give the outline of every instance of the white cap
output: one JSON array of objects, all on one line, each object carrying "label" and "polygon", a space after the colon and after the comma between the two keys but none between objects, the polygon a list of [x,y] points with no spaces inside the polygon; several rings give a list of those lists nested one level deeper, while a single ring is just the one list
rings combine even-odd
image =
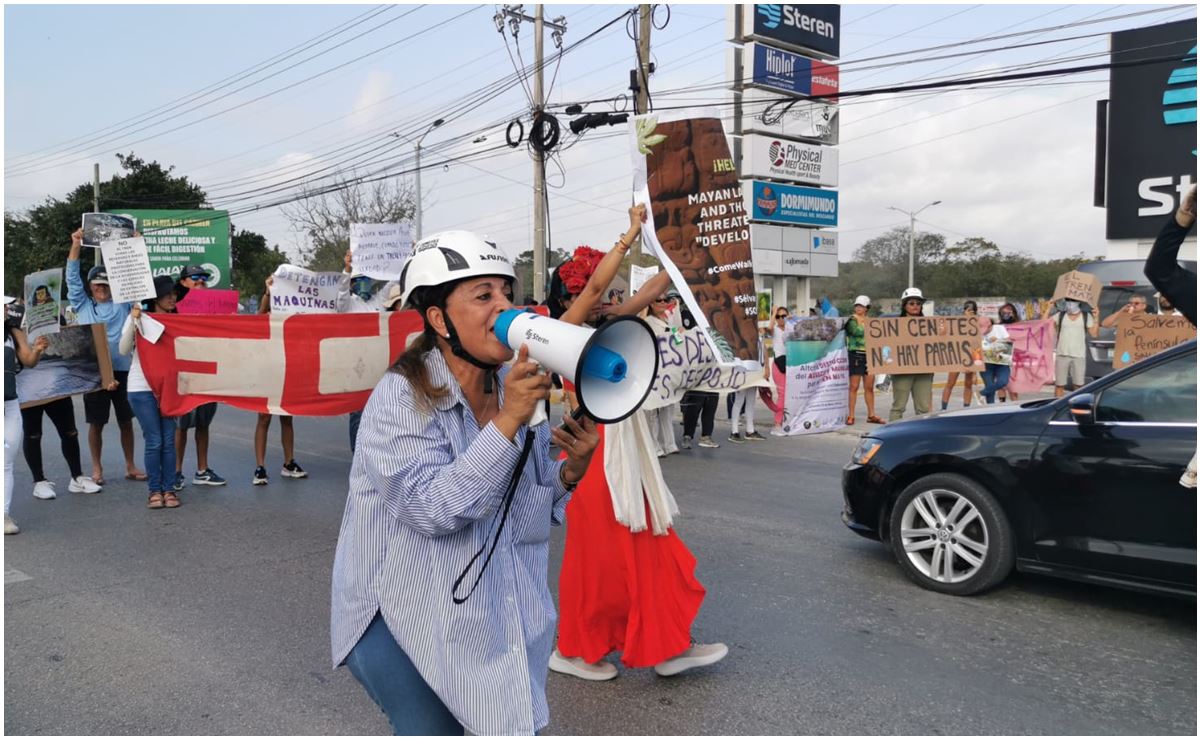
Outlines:
[{"label": "white cap", "polygon": [[860,295],[854,300],[854,305],[861,305],[865,307],[870,307],[871,303],[869,297],[865,295]]},{"label": "white cap", "polygon": [[903,292],[901,298],[902,302],[912,298],[918,299],[924,302],[924,297],[920,289],[914,287],[910,287]]},{"label": "white cap", "polygon": [[516,280],[515,270],[510,260],[495,244],[469,231],[456,230],[440,232],[424,239],[414,245],[413,253],[404,266],[399,281],[402,305],[409,305],[413,290],[420,287],[431,287],[470,278],[496,275]]},{"label": "white cap", "polygon": [[10,304],[16,301],[16,298],[5,295],[3,298],[3,304],[6,305]]}]

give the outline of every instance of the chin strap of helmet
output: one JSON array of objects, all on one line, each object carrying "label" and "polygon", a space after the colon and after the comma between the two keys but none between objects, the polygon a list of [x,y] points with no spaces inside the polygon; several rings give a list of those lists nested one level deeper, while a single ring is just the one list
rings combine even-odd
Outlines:
[{"label": "chin strap of helmet", "polygon": [[457,332],[447,312],[443,311],[448,334],[446,338],[453,354],[475,366],[486,371],[484,383],[484,391],[487,395],[493,392],[495,372],[500,365],[491,363],[486,363],[471,355],[462,345]]}]

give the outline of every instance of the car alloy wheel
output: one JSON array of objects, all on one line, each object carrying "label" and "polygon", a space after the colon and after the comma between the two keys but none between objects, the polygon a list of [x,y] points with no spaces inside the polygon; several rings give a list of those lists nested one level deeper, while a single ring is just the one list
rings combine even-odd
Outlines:
[{"label": "car alloy wheel", "polygon": [[979,510],[965,497],[953,491],[944,489],[930,489],[911,499],[902,514],[900,535],[903,547],[908,559],[917,570],[930,579],[949,584],[963,582],[978,574],[988,554],[989,536],[980,516]]},{"label": "car alloy wheel", "polygon": [[1001,582],[1014,569],[1015,555],[1012,530],[1005,512],[991,492],[977,481],[960,474],[939,472],[928,475],[909,484],[895,500],[889,519],[889,540],[899,564],[908,577],[925,588],[946,594],[969,595],[986,591]]}]

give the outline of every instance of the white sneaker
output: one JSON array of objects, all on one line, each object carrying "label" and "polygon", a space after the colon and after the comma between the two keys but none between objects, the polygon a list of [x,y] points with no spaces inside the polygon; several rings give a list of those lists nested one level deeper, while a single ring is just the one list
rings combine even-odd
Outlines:
[{"label": "white sneaker", "polygon": [[598,681],[610,680],[616,677],[618,673],[615,666],[603,660],[594,664],[587,663],[581,658],[566,658],[556,648],[549,659],[548,668],[556,672],[574,676],[585,680]]},{"label": "white sneaker", "polygon": [[71,479],[68,488],[69,492],[74,493],[100,493],[101,487],[91,478],[84,475]]},{"label": "white sneaker", "polygon": [[728,654],[728,648],[724,643],[702,644],[694,642],[686,651],[672,658],[655,665],[654,670],[659,676],[671,676],[690,669],[713,664],[723,659]]},{"label": "white sneaker", "polygon": [[40,481],[35,484],[33,491],[33,497],[44,500],[51,500],[56,498],[56,494],[54,484],[49,481]]},{"label": "white sneaker", "polygon": [[20,533],[20,529],[10,515],[6,514],[4,518],[4,534],[8,535]]},{"label": "white sneaker", "polygon": [[787,436],[782,427],[778,426],[774,426],[769,433],[773,436],[779,436],[777,437]]}]

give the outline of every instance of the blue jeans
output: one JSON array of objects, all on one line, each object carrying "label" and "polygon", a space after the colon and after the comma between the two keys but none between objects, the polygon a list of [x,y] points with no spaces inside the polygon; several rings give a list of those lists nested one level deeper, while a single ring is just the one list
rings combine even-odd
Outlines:
[{"label": "blue jeans", "polygon": [[1011,369],[1010,365],[992,364],[986,363],[982,376],[984,387],[980,394],[986,399],[988,404],[993,404],[996,392],[1005,388],[1009,383]]},{"label": "blue jeans", "polygon": [[387,716],[394,735],[464,735],[464,729],[424,680],[409,658],[396,642],[381,615],[377,613],[362,637],[347,657],[346,664],[351,673],[364,687],[371,698]]},{"label": "blue jeans", "polygon": [[141,428],[144,440],[144,464],[148,478],[148,489],[150,493],[173,491],[176,456],[175,447],[176,418],[162,416],[157,401],[152,392],[146,391],[128,392],[128,400]]}]

